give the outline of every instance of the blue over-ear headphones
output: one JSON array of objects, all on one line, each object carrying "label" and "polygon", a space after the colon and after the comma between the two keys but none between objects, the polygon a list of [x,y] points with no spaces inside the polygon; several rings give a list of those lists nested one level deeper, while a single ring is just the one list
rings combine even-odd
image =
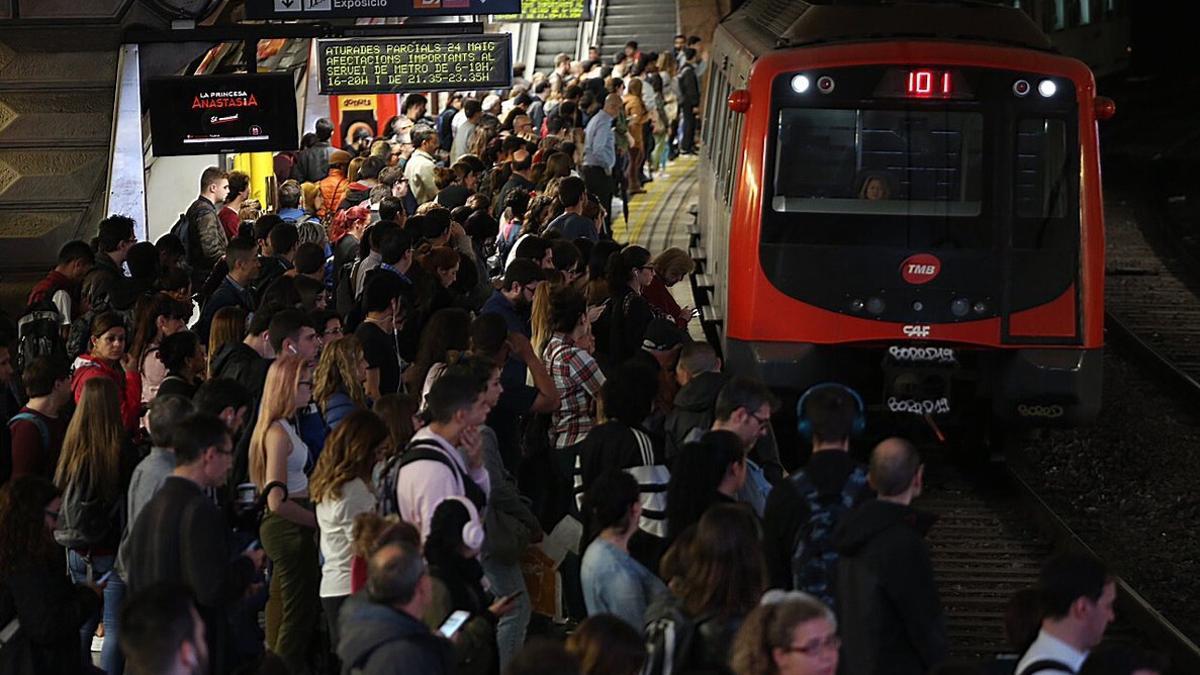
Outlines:
[{"label": "blue over-ear headphones", "polygon": [[797,425],[797,430],[804,438],[811,438],[813,433],[812,423],[805,413],[805,405],[808,397],[816,391],[828,389],[837,389],[845,392],[854,400],[856,407],[856,412],[851,427],[851,435],[859,435],[866,429],[865,405],[860,395],[853,389],[843,384],[832,382],[827,382],[814,385],[804,392],[796,405]]}]

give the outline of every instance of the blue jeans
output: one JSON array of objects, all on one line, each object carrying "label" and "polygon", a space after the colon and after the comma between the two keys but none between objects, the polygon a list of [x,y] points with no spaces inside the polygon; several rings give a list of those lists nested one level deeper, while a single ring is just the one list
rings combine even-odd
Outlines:
[{"label": "blue jeans", "polygon": [[[103,592],[103,605],[102,616],[91,617],[81,628],[80,635],[83,656],[90,664],[91,642],[98,623],[102,620],[105,627],[105,638],[101,656],[101,666],[108,675],[120,675],[123,671],[124,661],[118,645],[119,613],[125,593],[125,584],[119,575],[114,573],[108,579]],[[68,552],[68,566],[72,580],[76,584],[97,580],[112,569],[115,562],[115,555],[92,556],[92,578],[88,578],[87,559],[73,550]]]},{"label": "blue jeans", "polygon": [[521,569],[519,564],[505,564],[486,557],[481,563],[491,587],[491,592],[498,598],[520,591],[521,595],[516,599],[514,609],[500,618],[497,625],[497,640],[500,670],[505,671],[508,663],[522,647],[525,641],[526,633],[532,614],[532,607]]}]

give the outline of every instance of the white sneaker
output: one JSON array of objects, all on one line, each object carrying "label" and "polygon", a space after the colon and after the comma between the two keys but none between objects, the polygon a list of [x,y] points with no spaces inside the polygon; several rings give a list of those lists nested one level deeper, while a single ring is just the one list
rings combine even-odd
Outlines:
[{"label": "white sneaker", "polygon": [[93,635],[91,645],[90,652],[97,652],[97,653],[102,651],[105,638],[101,636]]},{"label": "white sneaker", "polygon": [[667,179],[670,177],[668,173],[664,170],[659,172],[655,175],[655,178],[662,179]]}]

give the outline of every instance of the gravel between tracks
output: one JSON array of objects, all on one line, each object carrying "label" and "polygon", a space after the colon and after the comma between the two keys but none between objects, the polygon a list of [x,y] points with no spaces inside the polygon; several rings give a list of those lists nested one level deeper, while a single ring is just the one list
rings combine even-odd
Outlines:
[{"label": "gravel between tracks", "polygon": [[1200,440],[1200,415],[1169,393],[1153,375],[1143,373],[1135,363],[1123,357],[1115,344],[1106,346],[1103,405],[1096,427],[1042,432],[1041,438],[1021,443],[1013,458],[1014,466],[1090,547],[1193,641],[1200,639],[1200,548],[1195,529],[1200,520],[1200,465],[1196,461]]}]

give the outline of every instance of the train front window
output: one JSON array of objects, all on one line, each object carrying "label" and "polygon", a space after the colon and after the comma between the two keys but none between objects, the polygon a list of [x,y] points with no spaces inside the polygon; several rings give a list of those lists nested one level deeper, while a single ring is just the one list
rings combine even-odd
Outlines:
[{"label": "train front window", "polygon": [[983,114],[934,110],[891,110],[784,108],[779,113],[772,209],[779,213],[839,214],[882,217],[973,218],[980,216],[983,186]]}]

